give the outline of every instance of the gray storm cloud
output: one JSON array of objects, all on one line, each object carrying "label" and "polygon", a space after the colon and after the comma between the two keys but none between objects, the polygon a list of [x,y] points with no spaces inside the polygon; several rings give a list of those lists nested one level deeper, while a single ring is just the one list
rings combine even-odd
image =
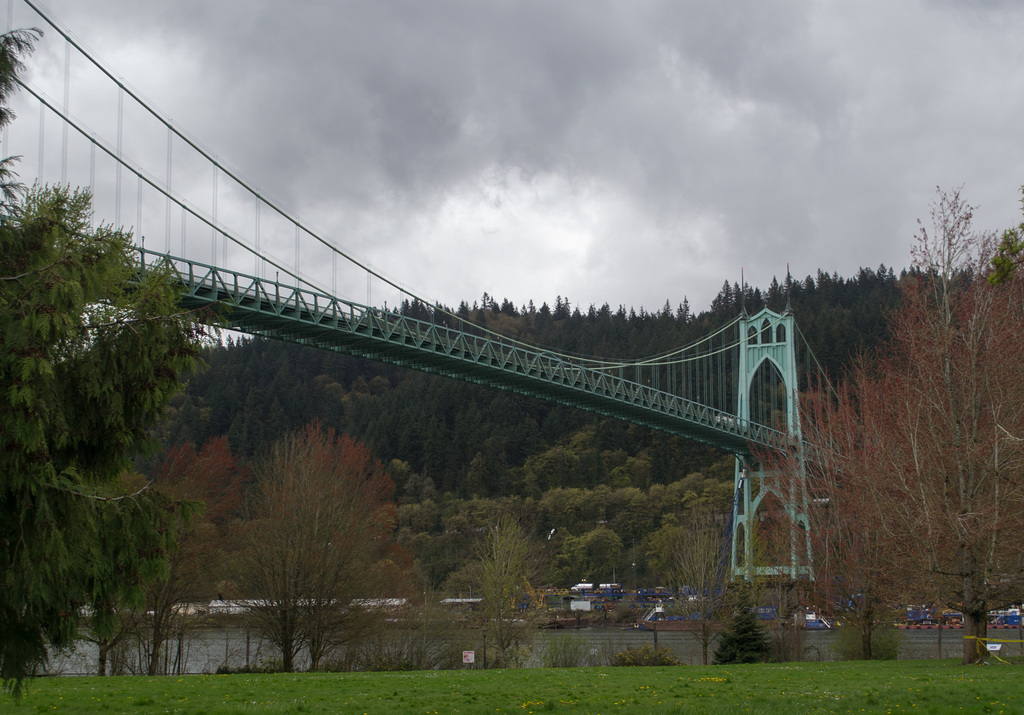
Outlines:
[{"label": "gray storm cloud", "polygon": [[[520,304],[566,296],[584,308],[591,303],[657,308],[687,298],[697,310],[707,305],[725,280],[766,284],[791,264],[797,277],[820,269],[850,275],[862,266],[906,266],[916,217],[925,217],[935,186],[964,186],[982,227],[998,229],[1019,220],[1018,188],[1024,181],[1024,155],[1017,126],[1024,101],[1024,9],[1013,3],[909,2],[538,2],[153,2],[49,0],[48,9],[100,57],[218,155],[325,233],[426,296],[453,303],[489,293]],[[32,13],[20,8],[14,21],[32,23]],[[58,68],[63,58],[32,60]]]}]

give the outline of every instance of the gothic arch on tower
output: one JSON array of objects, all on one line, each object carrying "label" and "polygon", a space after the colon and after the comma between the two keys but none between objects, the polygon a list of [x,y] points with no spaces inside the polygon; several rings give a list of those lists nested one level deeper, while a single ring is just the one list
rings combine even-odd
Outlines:
[{"label": "gothic arch on tower", "polygon": [[[807,495],[802,472],[793,479],[784,480],[789,488],[782,489],[777,475],[766,472],[747,455],[737,455],[735,477],[736,498],[733,505],[732,576],[750,579],[760,575],[788,576],[793,579],[810,575],[810,536],[806,517]],[[787,434],[786,442],[800,449],[802,444],[799,419],[794,317],[788,308],[781,314],[765,308],[753,316],[742,316],[739,326],[740,339],[737,384],[737,416],[741,419],[769,427]],[[757,511],[766,499],[776,500],[790,521],[791,542],[788,564],[755,563],[755,522],[764,519]]]}]

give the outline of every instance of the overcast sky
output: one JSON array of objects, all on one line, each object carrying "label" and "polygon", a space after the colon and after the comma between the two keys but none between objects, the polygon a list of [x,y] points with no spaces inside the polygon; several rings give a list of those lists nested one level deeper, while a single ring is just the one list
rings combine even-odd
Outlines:
[{"label": "overcast sky", "polygon": [[[233,168],[336,241],[424,296],[453,305],[489,294],[521,304],[565,297],[585,310],[590,304],[656,309],[688,298],[695,311],[705,308],[726,279],[763,286],[790,267],[797,278],[821,270],[849,276],[862,266],[906,267],[918,217],[926,220],[936,187],[963,188],[979,229],[1001,229],[1022,220],[1019,189],[1024,182],[1024,2],[990,1],[662,0],[408,0],[404,1],[278,0],[45,0],[44,6],[117,74]],[[63,66],[63,44],[41,47],[29,65],[38,74]],[[21,0],[14,1],[14,25],[37,24]]]}]

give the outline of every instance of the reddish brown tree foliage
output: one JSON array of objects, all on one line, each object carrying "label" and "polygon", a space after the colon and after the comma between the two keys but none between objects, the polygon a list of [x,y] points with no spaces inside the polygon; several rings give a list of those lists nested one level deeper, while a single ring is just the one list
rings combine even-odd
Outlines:
[{"label": "reddish brown tree foliage", "polygon": [[173,448],[167,452],[159,466],[155,487],[173,499],[202,503],[200,511],[175,522],[177,550],[168,555],[168,570],[165,577],[153,581],[146,586],[146,607],[140,619],[143,628],[139,635],[146,647],[148,673],[152,675],[168,672],[169,664],[161,661],[165,642],[177,632],[180,642],[185,624],[181,614],[183,604],[196,601],[209,601],[216,592],[218,583],[224,579],[224,566],[227,560],[223,543],[229,522],[238,517],[242,502],[244,485],[249,476],[248,469],[240,466],[229,450],[227,437],[209,440],[199,451],[187,443]]},{"label": "reddish brown tree foliage", "polygon": [[[974,662],[982,656],[976,639],[986,637],[987,611],[1020,596],[1024,548],[1024,491],[1022,441],[1024,432],[1024,352],[1020,349],[1024,326],[1024,282],[1012,281],[996,287],[984,280],[994,241],[971,230],[972,209],[957,194],[941,194],[933,208],[933,231],[922,228],[914,255],[918,272],[903,281],[903,304],[891,319],[892,341],[885,351],[861,362],[836,400],[830,397],[805,400],[804,434],[812,445],[812,489],[829,501],[812,525],[820,548],[816,558],[821,576],[840,569],[856,592],[912,596],[918,587],[963,612],[965,621],[964,662]],[[820,544],[823,538],[836,538],[833,544]]]},{"label": "reddish brown tree foliage", "polygon": [[[873,653],[873,636],[879,627],[891,627],[893,606],[920,596],[920,584],[915,584],[911,573],[898,565],[913,559],[905,541],[889,528],[884,517],[887,505],[877,500],[886,498],[885,490],[869,489],[862,480],[876,468],[877,447],[861,414],[861,402],[855,397],[848,383],[834,391],[830,388],[805,395],[802,406],[804,433],[814,448],[804,464],[811,497],[807,514],[813,552],[815,606],[833,614],[860,632],[860,657],[871,660]],[[877,385],[863,379],[858,382],[862,398],[873,392]],[[794,473],[792,466],[783,473]],[[781,517],[775,523],[786,523]]]},{"label": "reddish brown tree foliage", "polygon": [[379,598],[393,595],[403,559],[390,538],[394,525],[393,482],[367,448],[347,435],[339,435],[314,423],[277,443],[266,461],[258,467],[251,516],[244,535],[240,583],[242,595],[261,604],[253,610],[254,623],[281,651],[284,670],[294,670],[296,654],[304,647],[309,651],[311,669],[315,669],[340,646],[356,641],[383,616]]},{"label": "reddish brown tree foliage", "polygon": [[246,484],[250,480],[249,470],[241,465],[230,451],[227,436],[210,439],[198,450],[189,442],[174,447],[167,451],[160,463],[156,483],[161,490],[177,497],[204,502],[204,516],[222,531],[231,519],[239,517]]}]

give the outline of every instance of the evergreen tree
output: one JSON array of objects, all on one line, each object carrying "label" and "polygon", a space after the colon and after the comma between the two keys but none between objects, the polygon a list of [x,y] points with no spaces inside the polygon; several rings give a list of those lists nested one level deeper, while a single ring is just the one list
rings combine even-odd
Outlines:
[{"label": "evergreen tree", "polygon": [[[94,608],[93,631],[110,631],[115,623],[102,617],[102,604],[125,603],[141,605],[143,583],[167,568],[164,556],[172,545],[170,503],[138,484],[125,489],[132,456],[149,443],[147,432],[179,387],[179,373],[197,367],[202,328],[178,308],[178,298],[167,271],[155,266],[140,276],[130,234],[104,226],[91,228],[91,199],[88,192],[59,187],[34,189],[26,195],[16,189],[8,161],[0,162],[0,180],[6,200],[0,205],[0,565],[0,677],[6,687],[19,691],[24,677],[54,648],[68,647],[77,636],[79,614],[86,605]],[[7,99],[22,55],[30,50],[38,32],[16,32],[0,36],[0,104]],[[3,107],[0,126],[12,115]]]},{"label": "evergreen tree", "polygon": [[[22,58],[32,51],[35,43],[42,33],[37,29],[23,31],[13,31],[0,35],[0,128],[7,126],[16,117],[9,106],[9,100],[18,87],[17,76],[23,68]],[[13,166],[19,157],[5,157],[0,160],[0,211],[7,213],[16,205],[23,192],[24,186],[17,182]]]},{"label": "evergreen tree", "polygon": [[765,661],[770,651],[771,641],[765,629],[759,622],[755,613],[749,587],[741,586],[735,589],[736,599],[731,619],[727,628],[722,634],[714,658],[714,664],[756,663]]}]

